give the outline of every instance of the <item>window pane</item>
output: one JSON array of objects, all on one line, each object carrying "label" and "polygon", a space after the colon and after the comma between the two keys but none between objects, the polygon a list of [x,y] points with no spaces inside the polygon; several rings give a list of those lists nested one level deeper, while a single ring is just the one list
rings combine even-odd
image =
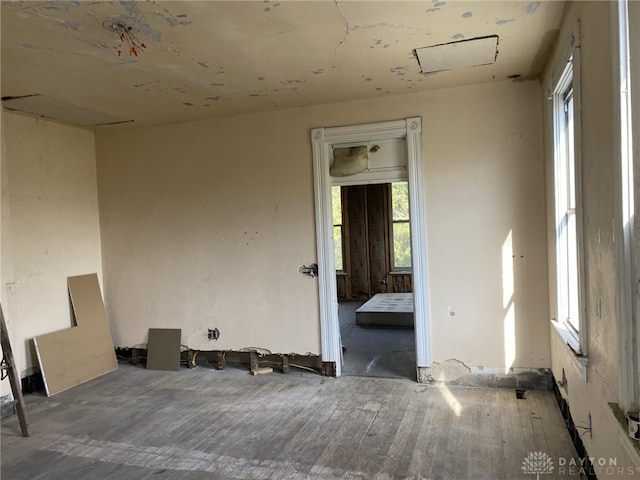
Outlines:
[{"label": "window pane", "polygon": [[409,222],[393,223],[393,258],[394,268],[411,268],[410,230]]},{"label": "window pane", "polygon": [[576,205],[575,178],[576,174],[575,169],[574,146],[574,128],[573,124],[574,112],[573,91],[571,90],[565,99],[566,123],[567,160],[568,188],[567,194],[568,208],[573,209]]},{"label": "window pane", "polygon": [[342,226],[338,225],[339,226],[334,226],[334,230],[333,234],[334,240],[334,255],[335,269],[340,271],[344,270],[343,261],[343,253],[342,230]]},{"label": "window pane", "polygon": [[341,186],[332,186],[332,203],[333,221],[333,225],[342,225],[342,216],[341,193]]},{"label": "window pane", "polygon": [[574,146],[575,142],[575,128],[574,121],[576,105],[574,97],[572,64],[570,62],[558,83],[555,91],[557,106],[554,112],[554,123],[556,127],[555,160],[555,191],[557,230],[556,243],[557,267],[558,319],[565,322],[578,333],[580,329],[580,290],[577,218],[578,210],[576,189],[577,185],[577,172]]},{"label": "window pane", "polygon": [[568,276],[567,280],[568,298],[568,306],[567,319],[573,328],[579,332],[580,328],[579,319],[579,304],[578,281],[578,263],[577,240],[577,233],[576,216],[573,214],[567,216],[567,264]]},{"label": "window pane", "polygon": [[409,216],[408,187],[408,182],[394,182],[392,185],[392,217],[393,221],[400,221],[398,220],[409,221]]}]

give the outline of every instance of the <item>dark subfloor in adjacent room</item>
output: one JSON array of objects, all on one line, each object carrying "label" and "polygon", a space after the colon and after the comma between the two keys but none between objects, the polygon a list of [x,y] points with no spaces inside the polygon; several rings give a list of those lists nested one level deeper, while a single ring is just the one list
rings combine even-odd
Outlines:
[{"label": "dark subfloor in adjacent room", "polygon": [[356,311],[365,301],[340,301],[339,306],[340,329],[342,338],[344,363],[342,371],[343,375],[351,375],[386,378],[403,378],[416,380],[415,334],[413,329],[407,328],[362,327],[356,324]]},{"label": "dark subfloor in adjacent room", "polygon": [[2,421],[0,477],[13,480],[242,479],[389,479],[511,480],[536,478],[522,469],[531,464],[532,452],[543,452],[556,467],[544,480],[573,478],[570,471],[561,471],[559,459],[575,458],[575,452],[551,391],[530,391],[525,399],[517,399],[514,390],[422,385],[410,380],[356,376],[329,378],[294,368],[290,374],[249,375],[247,368],[232,364],[221,372],[203,365],[174,372],[153,371],[123,363],[117,370],[49,398],[39,394],[25,395],[32,433],[28,438],[21,437],[16,415]]}]

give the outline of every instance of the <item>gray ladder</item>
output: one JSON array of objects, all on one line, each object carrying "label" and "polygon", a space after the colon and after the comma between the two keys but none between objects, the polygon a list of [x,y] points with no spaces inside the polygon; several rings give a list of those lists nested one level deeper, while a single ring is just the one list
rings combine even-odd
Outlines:
[{"label": "gray ladder", "polygon": [[0,329],[0,340],[3,356],[0,366],[2,372],[1,376],[2,380],[8,376],[9,378],[17,412],[23,437],[29,437],[29,429],[25,403],[21,388],[19,376],[16,371],[15,363],[11,347],[5,320],[1,304],[0,306],[0,318],[1,322]]}]

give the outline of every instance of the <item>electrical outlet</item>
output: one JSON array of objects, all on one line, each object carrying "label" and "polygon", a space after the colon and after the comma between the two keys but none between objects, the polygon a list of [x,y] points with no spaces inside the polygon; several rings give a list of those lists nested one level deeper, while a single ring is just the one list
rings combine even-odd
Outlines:
[{"label": "electrical outlet", "polygon": [[212,329],[208,329],[208,331],[207,338],[210,340],[218,340],[220,333],[217,327]]}]

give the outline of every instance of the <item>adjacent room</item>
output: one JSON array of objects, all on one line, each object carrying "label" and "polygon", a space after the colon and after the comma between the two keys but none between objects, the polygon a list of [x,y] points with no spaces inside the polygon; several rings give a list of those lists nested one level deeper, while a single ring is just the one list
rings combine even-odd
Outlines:
[{"label": "adjacent room", "polygon": [[640,478],[640,231],[634,221],[640,199],[640,1],[101,1],[1,1],[0,301],[2,316],[3,377],[0,386],[2,477],[17,479],[215,478],[380,479]]}]

